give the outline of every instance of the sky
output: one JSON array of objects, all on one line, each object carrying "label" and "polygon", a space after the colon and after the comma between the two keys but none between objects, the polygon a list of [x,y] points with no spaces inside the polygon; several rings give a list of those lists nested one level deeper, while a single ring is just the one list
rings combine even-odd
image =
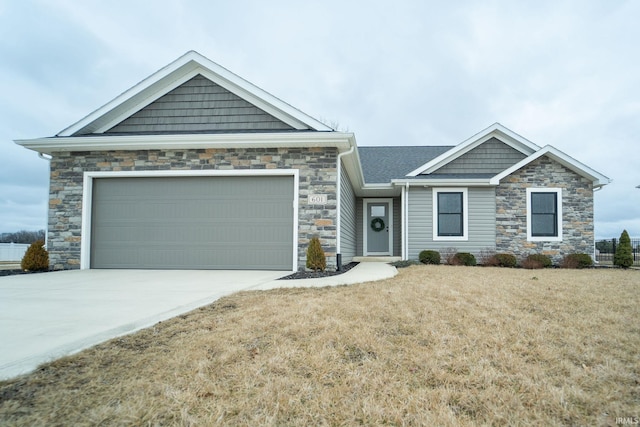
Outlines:
[{"label": "sky", "polygon": [[640,131],[640,1],[593,0],[483,1],[323,1],[73,0],[0,0],[0,232],[44,229],[47,221],[48,162],[29,150],[16,145],[13,140],[52,136],[95,110],[188,51],[192,49],[315,118],[355,134],[358,146],[399,145],[456,145],[497,121],[540,146],[549,144],[614,180],[595,194],[595,229],[597,238],[619,237],[623,229],[640,238]]}]

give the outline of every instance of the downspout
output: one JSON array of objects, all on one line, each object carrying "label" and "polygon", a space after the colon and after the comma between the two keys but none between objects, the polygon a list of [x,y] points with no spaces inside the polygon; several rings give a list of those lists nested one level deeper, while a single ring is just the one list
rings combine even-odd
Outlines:
[{"label": "downspout", "polygon": [[403,188],[404,196],[403,200],[404,206],[403,229],[403,260],[409,260],[409,246],[408,242],[409,236],[408,232],[409,230],[409,223],[408,225],[409,217],[409,189],[410,187],[408,181]]},{"label": "downspout", "polygon": [[336,270],[341,271],[341,224],[341,181],[342,157],[346,155],[352,154],[355,150],[355,146],[352,146],[349,150],[338,154],[337,161],[337,170],[336,193]]},{"label": "downspout", "polygon": [[[48,229],[49,221],[48,219],[49,217],[47,212],[47,218],[45,228],[45,244],[44,246],[46,250],[48,247]],[[46,156],[42,153],[38,151],[38,157],[49,162],[51,161],[52,157]],[[50,187],[50,170],[49,170],[48,177],[49,177],[48,181],[47,192],[49,195]],[[47,201],[47,209],[49,209],[49,204]],[[50,162],[49,164],[49,168],[50,168]]]}]

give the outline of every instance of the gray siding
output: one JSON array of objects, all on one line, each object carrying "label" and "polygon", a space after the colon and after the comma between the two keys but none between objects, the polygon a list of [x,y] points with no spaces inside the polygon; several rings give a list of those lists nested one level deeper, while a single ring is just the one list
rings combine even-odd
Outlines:
[{"label": "gray siding", "polygon": [[470,252],[477,256],[484,249],[495,249],[496,233],[496,214],[495,191],[493,187],[472,188],[468,190],[469,240],[465,241],[433,241],[433,200],[431,188],[410,188],[409,203],[408,255],[409,259],[417,259],[419,252],[426,249],[435,250],[454,248],[458,251]]},{"label": "gray siding", "polygon": [[290,126],[202,76],[198,75],[160,98],[107,131],[106,133],[166,133],[222,131],[292,130]]},{"label": "gray siding", "polygon": [[356,220],[356,197],[349,178],[343,165],[340,165],[341,169],[341,202],[340,223],[341,227],[340,231],[342,262],[345,264],[350,263],[356,254],[357,237]]},{"label": "gray siding", "polygon": [[488,141],[475,148],[444,166],[433,172],[439,174],[466,173],[499,173],[525,158],[525,155],[495,138],[493,138]]},{"label": "gray siding", "polygon": [[[393,248],[393,256],[401,256],[402,251],[401,220],[401,198],[393,198],[393,240],[392,244]],[[356,203],[356,216],[357,242],[357,255],[362,256],[364,252],[363,247],[364,242],[363,235],[363,201],[367,199],[357,198]]]}]

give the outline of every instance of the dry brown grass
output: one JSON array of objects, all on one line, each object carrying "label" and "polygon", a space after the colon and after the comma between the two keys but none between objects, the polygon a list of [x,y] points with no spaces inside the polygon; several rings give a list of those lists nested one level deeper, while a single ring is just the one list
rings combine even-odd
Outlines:
[{"label": "dry brown grass", "polygon": [[395,279],[346,287],[240,293],[135,334],[114,340],[44,366],[33,374],[0,384],[0,425],[493,425],[615,425],[615,418],[640,415],[640,271],[611,270],[537,270],[435,266],[416,266],[401,270]]}]

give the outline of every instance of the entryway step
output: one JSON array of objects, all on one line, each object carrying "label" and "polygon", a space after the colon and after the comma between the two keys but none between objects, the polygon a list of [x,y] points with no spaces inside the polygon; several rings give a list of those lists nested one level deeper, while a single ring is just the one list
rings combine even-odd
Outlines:
[{"label": "entryway step", "polygon": [[353,262],[382,262],[389,263],[399,261],[401,260],[401,257],[397,256],[358,256],[360,257],[356,257],[352,258]]}]

